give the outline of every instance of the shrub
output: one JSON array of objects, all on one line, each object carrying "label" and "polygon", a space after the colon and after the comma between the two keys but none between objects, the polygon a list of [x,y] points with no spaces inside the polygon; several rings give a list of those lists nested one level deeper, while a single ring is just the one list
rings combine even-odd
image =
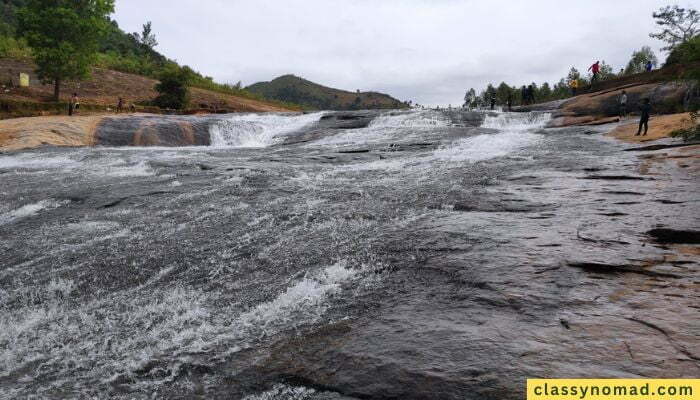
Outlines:
[{"label": "shrub", "polygon": [[697,111],[690,113],[691,116],[689,121],[688,119],[688,127],[671,132],[670,137],[678,137],[682,138],[686,141],[700,141],[700,116]]},{"label": "shrub", "polygon": [[160,82],[156,84],[155,89],[159,94],[154,101],[155,105],[161,108],[178,109],[183,109],[189,104],[189,90],[188,88],[191,83],[192,77],[191,73],[186,68],[174,68],[170,67],[163,71],[159,77]]},{"label": "shrub", "polygon": [[0,58],[28,59],[31,58],[31,50],[23,39],[17,39],[13,37],[9,36],[0,35]]}]

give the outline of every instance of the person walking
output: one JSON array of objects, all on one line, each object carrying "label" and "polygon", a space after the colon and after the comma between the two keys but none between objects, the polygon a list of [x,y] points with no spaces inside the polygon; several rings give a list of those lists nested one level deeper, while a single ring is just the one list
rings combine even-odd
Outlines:
[{"label": "person walking", "polygon": [[593,75],[591,81],[591,88],[598,80],[598,76],[600,72],[600,61],[596,61],[595,63],[588,68],[588,71],[591,71]]},{"label": "person walking", "polygon": [[645,68],[646,72],[651,72],[653,69],[653,65],[651,60],[649,60],[646,64]]},{"label": "person walking", "polygon": [[78,93],[73,93],[69,101],[69,116],[71,116],[78,110],[79,106],[79,100],[77,94]]},{"label": "person walking", "polygon": [[579,85],[578,79],[575,78],[571,80],[569,84],[572,94],[572,96],[576,96]]},{"label": "person walking", "polygon": [[627,104],[628,98],[625,90],[623,90],[619,99],[620,117],[622,119],[626,118],[627,114]]},{"label": "person walking", "polygon": [[641,116],[639,126],[638,133],[637,131],[636,137],[640,135],[642,131],[642,128],[644,128],[644,132],[643,136],[646,136],[648,131],[648,122],[650,117],[651,107],[649,98],[645,98],[639,108],[641,112]]}]

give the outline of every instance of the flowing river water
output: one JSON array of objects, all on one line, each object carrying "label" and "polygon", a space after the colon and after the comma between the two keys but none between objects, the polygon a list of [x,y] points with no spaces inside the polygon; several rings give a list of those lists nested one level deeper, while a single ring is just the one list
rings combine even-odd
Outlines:
[{"label": "flowing river water", "polygon": [[[545,128],[550,116],[545,113],[487,113],[452,111],[388,111],[384,112],[242,115],[219,117],[186,117],[205,127],[203,146],[50,148],[0,155],[0,398],[56,398],[387,399],[520,399],[528,377],[700,376],[697,255],[682,256],[667,244],[656,243],[646,232],[659,227],[699,229],[698,178],[681,170],[648,165],[624,145],[602,136],[605,128]],[[113,129],[132,126],[124,119],[112,121]]]}]

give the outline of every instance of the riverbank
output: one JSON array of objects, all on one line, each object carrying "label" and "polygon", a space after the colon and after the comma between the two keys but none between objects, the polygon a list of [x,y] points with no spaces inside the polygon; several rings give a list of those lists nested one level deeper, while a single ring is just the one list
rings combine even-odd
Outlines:
[{"label": "riverbank", "polygon": [[[115,110],[119,98],[123,98],[127,107],[133,103],[139,112],[163,113],[168,112],[148,105],[158,94],[154,89],[158,81],[148,77],[100,68],[93,69],[90,79],[80,82],[65,81],[59,103],[52,100],[53,86],[49,84],[43,84],[35,72],[35,65],[26,60],[0,59],[0,79],[4,84],[0,93],[0,119],[63,114],[67,111],[67,104],[72,93],[78,93],[82,108],[94,112],[107,112]],[[190,114],[199,112],[218,113],[243,112],[283,112],[292,110],[277,102],[254,99],[195,87],[190,87],[190,108],[182,113]],[[19,87],[19,72],[28,74],[30,87]]]},{"label": "riverbank", "polygon": [[689,127],[690,123],[690,113],[678,113],[680,114],[660,115],[652,117],[649,122],[649,129],[646,136],[636,136],[639,127],[637,118],[631,118],[627,121],[623,121],[619,126],[610,131],[607,135],[626,142],[633,143],[641,143],[653,141],[670,137],[670,134],[674,131]]},{"label": "riverbank", "polygon": [[95,133],[99,124],[107,117],[114,118],[124,118],[127,114],[117,115],[100,113],[91,115],[65,116],[50,116],[30,117],[0,120],[0,151],[14,151],[35,148],[43,146],[72,147],[91,146],[95,144]]}]

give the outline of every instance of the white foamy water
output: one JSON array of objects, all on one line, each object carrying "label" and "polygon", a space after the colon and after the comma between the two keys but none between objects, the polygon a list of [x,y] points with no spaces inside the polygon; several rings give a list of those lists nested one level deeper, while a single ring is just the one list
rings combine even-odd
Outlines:
[{"label": "white foamy water", "polygon": [[299,281],[271,301],[263,303],[240,315],[232,325],[232,331],[220,336],[220,340],[234,340],[242,344],[250,338],[273,334],[288,328],[317,322],[324,314],[328,306],[327,298],[338,292],[344,282],[348,282],[361,271],[346,268],[346,262],[339,262]]},{"label": "white foamy water", "polygon": [[67,156],[46,156],[45,154],[35,153],[29,153],[27,154],[21,154],[6,156],[0,156],[0,169],[55,169],[72,168],[80,164]]},{"label": "white foamy water", "polygon": [[509,131],[528,131],[543,129],[551,119],[551,114],[547,113],[499,113],[497,116],[487,115],[481,127]]},{"label": "white foamy water", "polygon": [[36,203],[28,204],[17,209],[1,214],[0,215],[0,225],[2,225],[13,222],[20,219],[36,215],[43,210],[57,208],[67,203],[67,201],[56,201],[52,199],[46,199],[48,200],[43,200]]},{"label": "white foamy water", "polygon": [[496,116],[487,115],[481,127],[500,130],[498,134],[486,134],[464,139],[435,151],[434,155],[437,159],[452,162],[476,162],[505,156],[534,144],[540,140],[542,136],[533,132],[543,129],[551,118],[551,114],[509,113],[503,113]]},{"label": "white foamy water", "polygon": [[309,146],[328,145],[350,145],[372,143],[387,141],[396,142],[397,139],[407,139],[430,131],[440,127],[445,127],[449,125],[449,121],[440,113],[432,111],[412,111],[400,113],[394,112],[381,115],[376,118],[365,128],[346,130],[336,135],[324,138],[309,144]]},{"label": "white foamy water", "polygon": [[266,114],[249,114],[233,116],[210,127],[211,146],[222,148],[260,148],[272,145],[282,140],[284,135],[298,131],[320,120],[324,113],[310,113],[312,114],[294,115]]},{"label": "white foamy water", "polygon": [[313,389],[301,387],[294,387],[282,384],[279,384],[274,386],[271,390],[258,394],[246,396],[243,400],[305,400],[310,398],[317,392]]}]

